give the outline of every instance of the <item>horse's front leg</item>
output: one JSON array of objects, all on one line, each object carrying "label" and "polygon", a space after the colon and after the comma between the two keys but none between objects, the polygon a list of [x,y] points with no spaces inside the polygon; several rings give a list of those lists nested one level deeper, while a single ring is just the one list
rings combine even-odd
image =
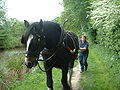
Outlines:
[{"label": "horse's front leg", "polygon": [[70,90],[70,86],[68,85],[67,78],[68,68],[65,69],[64,67],[62,70],[62,77],[61,81],[63,86],[63,90]]},{"label": "horse's front leg", "polygon": [[48,90],[53,90],[53,86],[52,73],[52,69],[50,69],[50,70],[46,72],[47,79],[46,83],[47,83]]}]

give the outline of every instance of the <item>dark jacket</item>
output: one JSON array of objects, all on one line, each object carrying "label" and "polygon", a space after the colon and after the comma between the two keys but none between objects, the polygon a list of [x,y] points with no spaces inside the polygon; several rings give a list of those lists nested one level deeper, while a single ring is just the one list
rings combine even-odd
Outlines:
[{"label": "dark jacket", "polygon": [[88,54],[89,52],[89,47],[88,49],[89,45],[89,44],[86,40],[83,44],[81,39],[79,42],[79,48],[86,48],[86,50],[84,51],[80,50],[80,53],[83,54]]}]

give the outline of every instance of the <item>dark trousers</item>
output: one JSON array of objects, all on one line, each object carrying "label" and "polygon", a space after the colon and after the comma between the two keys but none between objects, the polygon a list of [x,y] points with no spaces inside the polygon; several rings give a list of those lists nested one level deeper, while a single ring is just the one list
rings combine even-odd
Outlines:
[{"label": "dark trousers", "polygon": [[78,53],[80,54],[79,57],[80,66],[82,71],[84,71],[84,69],[87,70],[88,64],[87,62],[88,54]]}]

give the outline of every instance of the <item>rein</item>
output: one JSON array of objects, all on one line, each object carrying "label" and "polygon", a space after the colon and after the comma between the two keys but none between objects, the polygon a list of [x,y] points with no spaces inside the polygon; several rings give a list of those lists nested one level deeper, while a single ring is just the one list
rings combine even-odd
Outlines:
[{"label": "rein", "polygon": [[44,72],[46,72],[50,70],[56,62],[53,63],[47,70],[43,70],[40,65],[38,61],[42,61],[45,62],[50,61],[51,58],[56,54],[57,50],[51,55],[51,56],[44,60],[43,58],[43,60],[38,58],[37,59],[37,64],[40,70]]},{"label": "rein", "polygon": [[[56,62],[53,63],[47,70],[43,70],[40,65],[39,62],[37,64],[40,70],[44,72],[46,72],[50,70]],[[36,61],[40,61],[42,60],[38,60]]]}]

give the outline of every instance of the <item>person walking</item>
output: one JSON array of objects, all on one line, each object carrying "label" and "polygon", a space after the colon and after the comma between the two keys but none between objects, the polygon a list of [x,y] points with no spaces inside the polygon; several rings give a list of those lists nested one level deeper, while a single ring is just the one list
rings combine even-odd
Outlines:
[{"label": "person walking", "polygon": [[88,66],[87,60],[89,53],[89,47],[88,49],[89,45],[89,42],[88,44],[86,35],[82,35],[82,37],[79,42],[79,63],[80,61],[81,72],[83,72],[87,70]]}]

